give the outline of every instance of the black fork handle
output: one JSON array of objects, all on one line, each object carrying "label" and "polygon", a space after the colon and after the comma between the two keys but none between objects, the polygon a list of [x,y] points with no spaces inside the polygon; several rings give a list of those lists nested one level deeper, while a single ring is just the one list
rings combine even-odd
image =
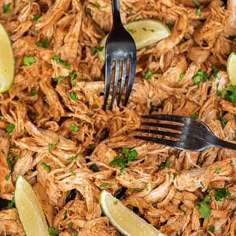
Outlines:
[{"label": "black fork handle", "polygon": [[211,144],[215,146],[219,146],[220,147],[229,149],[236,150],[236,144],[222,140],[215,136],[208,136],[207,139],[207,141]]},{"label": "black fork handle", "polygon": [[115,26],[122,25],[120,13],[120,1],[118,0],[112,0],[112,4],[113,18],[113,26]]}]

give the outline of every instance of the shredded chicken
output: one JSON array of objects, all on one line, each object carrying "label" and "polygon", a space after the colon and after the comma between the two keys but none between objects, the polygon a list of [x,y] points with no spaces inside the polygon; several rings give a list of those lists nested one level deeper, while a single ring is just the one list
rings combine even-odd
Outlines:
[{"label": "shredded chicken", "polygon": [[[121,16],[123,23],[141,19],[158,19],[170,27],[171,33],[169,37],[138,51],[136,77],[128,106],[105,112],[102,108],[104,96],[103,65],[97,54],[100,42],[112,28],[111,0],[37,0],[26,1],[0,0],[0,23],[6,28],[12,42],[15,60],[15,80],[9,91],[0,95],[0,235],[25,235],[14,204],[14,187],[18,176],[22,175],[30,182],[40,202],[49,226],[54,228],[60,236],[78,235],[83,236],[116,236],[120,235],[102,212],[99,202],[99,194],[104,189],[120,197],[124,204],[163,233],[172,236],[227,235],[232,236],[236,235],[236,152],[232,150],[213,148],[200,152],[183,151],[157,144],[140,141],[133,137],[133,131],[140,127],[140,116],[151,112],[192,116],[206,123],[219,138],[234,142],[236,137],[236,110],[235,101],[226,100],[222,95],[230,84],[226,68],[227,59],[230,53],[236,50],[236,1],[204,0],[121,0]],[[34,57],[35,63],[24,64],[24,57]],[[123,152],[132,152],[136,155],[123,162],[126,158]],[[194,80],[195,75],[202,78],[199,83]],[[208,79],[202,79],[203,72],[207,73]]]}]

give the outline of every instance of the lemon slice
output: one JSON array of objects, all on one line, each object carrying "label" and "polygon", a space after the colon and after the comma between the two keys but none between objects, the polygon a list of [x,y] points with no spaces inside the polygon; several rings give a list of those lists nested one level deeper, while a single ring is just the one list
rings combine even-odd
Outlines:
[{"label": "lemon slice", "polygon": [[230,54],[228,58],[227,65],[227,72],[230,80],[233,85],[236,85],[236,52],[235,54],[234,52]]},{"label": "lemon slice", "polygon": [[150,224],[148,224],[145,220],[141,218],[129,209],[120,201],[114,197],[109,193],[105,190],[104,189],[101,193],[100,198],[100,203],[104,213],[109,219],[113,226],[117,228],[118,231],[122,234],[126,236],[164,236],[164,234],[163,234]]},{"label": "lemon slice", "polygon": [[[135,42],[137,50],[153,44],[169,36],[170,35],[170,31],[167,25],[160,21],[154,20],[149,20],[151,19],[147,20],[142,20],[131,22],[123,26],[126,28],[126,29],[132,36]],[[103,50],[98,52],[99,60],[104,61],[105,56],[105,52],[104,48],[107,37],[107,36],[100,42],[100,47],[103,47]]]},{"label": "lemon slice", "polygon": [[6,31],[2,25],[0,23],[0,93],[3,92],[7,91],[10,87],[13,81],[14,77],[14,69],[15,65],[13,51],[12,49],[10,40]]},{"label": "lemon slice", "polygon": [[40,203],[35,194],[30,184],[21,176],[17,178],[15,193],[15,201],[16,207],[18,211],[19,216],[24,229],[27,236],[47,236],[49,235],[48,230],[48,228],[44,214],[40,205]]}]

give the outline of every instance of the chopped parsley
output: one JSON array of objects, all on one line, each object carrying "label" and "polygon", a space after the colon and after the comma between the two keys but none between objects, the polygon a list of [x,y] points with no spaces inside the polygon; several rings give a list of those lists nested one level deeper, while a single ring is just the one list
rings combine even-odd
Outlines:
[{"label": "chopped parsley", "polygon": [[222,169],[218,167],[216,168],[214,173],[219,174],[220,174],[221,170]]},{"label": "chopped parsley", "polygon": [[211,215],[211,210],[208,204],[210,201],[211,200],[209,195],[206,195],[204,199],[203,200],[198,202],[196,206],[196,207],[202,218],[206,218]]},{"label": "chopped parsley", "polygon": [[99,169],[95,163],[94,163],[90,165],[89,168],[91,170],[94,172],[99,172]]},{"label": "chopped parsley", "polygon": [[78,231],[74,230],[76,231],[73,231],[73,236],[78,236]]},{"label": "chopped parsley", "polygon": [[68,224],[68,227],[71,228],[73,227],[73,222],[71,220]]},{"label": "chopped parsley", "polygon": [[62,65],[67,69],[69,70],[70,69],[70,65],[64,60],[55,55],[52,57],[53,58],[51,59],[57,63],[61,64]]},{"label": "chopped parsley", "polygon": [[10,179],[11,175],[11,173],[9,173],[5,176],[4,180],[5,178],[5,181],[8,181]]},{"label": "chopped parsley", "polygon": [[15,125],[11,123],[10,123],[6,125],[5,130],[7,133],[12,133],[15,128]]},{"label": "chopped parsley", "polygon": [[6,159],[9,170],[12,170],[13,166],[13,162],[12,161],[8,156],[7,159]]},{"label": "chopped parsley", "polygon": [[193,81],[195,85],[200,85],[198,84],[202,81],[205,81],[209,79],[209,75],[204,71],[202,70],[198,70],[198,71],[192,78]]},{"label": "chopped parsley", "polygon": [[78,132],[79,130],[79,129],[76,125],[72,124],[70,124],[70,130],[74,132]]},{"label": "chopped parsley", "polygon": [[76,83],[75,78],[76,80],[77,74],[77,72],[76,71],[72,71],[72,73],[70,75],[70,80],[71,86],[74,86]]},{"label": "chopped parsley", "polygon": [[77,159],[79,155],[73,155],[75,156],[71,156],[71,157],[67,159],[70,161],[72,161],[77,160]]},{"label": "chopped parsley", "polygon": [[169,159],[167,159],[167,160],[161,163],[159,167],[161,170],[162,170],[169,167],[170,161],[169,163]]},{"label": "chopped parsley", "polygon": [[219,71],[217,66],[215,65],[213,65],[212,68],[212,74],[216,79]]},{"label": "chopped parsley", "polygon": [[85,8],[85,13],[89,15],[91,15],[91,9],[89,8]]},{"label": "chopped parsley", "polygon": [[112,166],[116,166],[120,167],[121,172],[127,167],[127,163],[131,161],[135,160],[135,159],[137,156],[138,155],[136,150],[132,150],[128,148],[123,148],[118,156],[115,157],[109,164]]},{"label": "chopped parsley", "polygon": [[214,197],[216,201],[220,201],[224,198],[232,196],[231,195],[231,194],[227,189],[223,188],[215,188]]},{"label": "chopped parsley", "polygon": [[73,91],[69,93],[69,95],[71,99],[71,100],[76,101],[77,100],[77,96],[75,92],[74,93]]},{"label": "chopped parsley", "polygon": [[191,117],[193,119],[197,119],[199,115],[199,114],[200,113],[196,112],[192,114]]},{"label": "chopped parsley", "polygon": [[24,56],[23,60],[23,64],[26,66],[28,66],[34,64],[36,62],[36,58],[33,56]]},{"label": "chopped parsley", "polygon": [[196,11],[196,15],[200,16],[201,14],[201,8],[198,8]]},{"label": "chopped parsley", "polygon": [[57,236],[58,234],[57,230],[53,227],[49,227],[48,230],[48,231],[51,236]]},{"label": "chopped parsley", "polygon": [[220,92],[218,94],[219,96],[228,101],[235,103],[236,101],[236,87],[235,85],[231,85],[225,88]]},{"label": "chopped parsley", "polygon": [[105,188],[109,186],[109,183],[103,183],[98,187],[103,188]]},{"label": "chopped parsley", "polygon": [[228,122],[229,121],[225,118],[221,118],[220,120],[222,127],[225,127]]},{"label": "chopped parsley", "polygon": [[51,171],[51,167],[47,164],[44,162],[42,162],[41,165],[47,172],[50,172]]},{"label": "chopped parsley", "polygon": [[145,75],[144,78],[144,80],[148,80],[151,79],[153,74],[152,75],[152,71],[148,70]]},{"label": "chopped parsley", "polygon": [[47,38],[42,41],[35,42],[37,43],[35,44],[39,47],[44,48],[48,48],[49,44],[49,42]]},{"label": "chopped parsley", "polygon": [[215,229],[215,226],[214,225],[210,225],[208,229],[208,231],[214,233]]},{"label": "chopped parsley", "polygon": [[96,3],[92,3],[94,7],[95,7],[99,9],[101,6],[98,2],[94,2]]},{"label": "chopped parsley", "polygon": [[10,209],[15,207],[15,197],[13,197],[9,203],[8,206],[9,210]]},{"label": "chopped parsley", "polygon": [[98,46],[91,49],[93,50],[91,51],[92,55],[98,54],[97,53],[102,51],[104,47]]},{"label": "chopped parsley", "polygon": [[58,77],[52,79],[58,83],[60,83],[62,80],[63,79],[62,76],[58,76]]},{"label": "chopped parsley", "polygon": [[200,2],[199,4],[198,0],[193,0],[193,2],[196,8],[199,8],[200,6]]},{"label": "chopped parsley", "polygon": [[50,144],[49,142],[48,146],[48,150],[51,151],[56,147],[58,146],[59,140],[58,142],[54,144]]},{"label": "chopped parsley", "polygon": [[31,90],[31,95],[33,96],[37,96],[38,95],[38,91],[34,89]]},{"label": "chopped parsley", "polygon": [[41,18],[41,14],[34,14],[33,16],[33,20],[36,21],[40,19]]},{"label": "chopped parsley", "polygon": [[10,7],[11,3],[6,3],[8,4],[4,4],[2,8],[3,9],[3,13],[8,13],[10,11]]},{"label": "chopped parsley", "polygon": [[185,75],[184,71],[183,73],[180,74],[178,80],[178,81],[182,81]]}]

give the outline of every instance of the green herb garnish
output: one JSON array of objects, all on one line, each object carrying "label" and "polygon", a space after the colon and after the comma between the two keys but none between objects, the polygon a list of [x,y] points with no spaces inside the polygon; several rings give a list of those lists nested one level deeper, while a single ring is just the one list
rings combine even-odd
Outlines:
[{"label": "green herb garnish", "polygon": [[73,222],[71,220],[68,224],[68,227],[71,228],[73,227]]},{"label": "green herb garnish", "polygon": [[70,161],[72,161],[77,160],[77,159],[79,155],[73,155],[75,156],[71,156],[71,157],[67,159]]},{"label": "green herb garnish", "polygon": [[73,236],[78,236],[78,231],[74,230],[76,231],[73,231]]},{"label": "green herb garnish", "polygon": [[9,203],[8,206],[9,210],[10,209],[15,207],[15,197],[13,197]]},{"label": "green herb garnish", "polygon": [[72,71],[72,73],[70,75],[70,80],[71,86],[74,86],[76,82],[75,80],[77,76],[77,72],[76,71]]},{"label": "green herb garnish", "polygon": [[90,169],[94,172],[99,172],[99,169],[95,163],[94,163],[90,165],[89,168]]},{"label": "green herb garnish", "polygon": [[51,167],[47,164],[44,162],[42,162],[41,165],[47,172],[50,172],[51,171]]},{"label": "green herb garnish", "polygon": [[222,127],[225,127],[228,122],[229,121],[225,118],[221,118],[220,120]]},{"label": "green herb garnish", "polygon": [[13,162],[12,161],[8,156],[7,159],[6,158],[9,170],[12,170],[13,166]]},{"label": "green herb garnish", "polygon": [[79,129],[76,125],[72,124],[70,124],[70,131],[77,132],[79,131]]},{"label": "green herb garnish", "polygon": [[221,170],[222,169],[218,167],[216,168],[214,173],[219,174],[220,174]]},{"label": "green herb garnish", "polygon": [[205,81],[209,79],[209,76],[205,71],[199,70],[198,71],[192,78],[193,81],[195,85],[199,85],[199,84],[201,81]]},{"label": "green herb garnish", "polygon": [[37,43],[35,44],[39,47],[44,48],[48,48],[49,44],[49,42],[47,38],[42,41],[35,42]]},{"label": "green herb garnish", "polygon": [[91,9],[89,8],[85,8],[85,13],[89,15],[91,15]]},{"label": "green herb garnish", "polygon": [[33,20],[36,21],[40,19],[41,18],[41,14],[34,14],[33,16]]},{"label": "green herb garnish", "polygon": [[196,11],[196,15],[200,16],[201,14],[201,8],[198,8]]},{"label": "green herb garnish", "polygon": [[224,198],[232,196],[231,195],[231,194],[227,189],[223,188],[215,188],[214,196],[216,201],[220,201]]},{"label": "green herb garnish", "polygon": [[76,101],[77,100],[77,96],[75,92],[71,91],[73,92],[70,92],[69,97],[70,95],[71,100]]},{"label": "green herb garnish", "polygon": [[214,225],[210,225],[208,229],[208,231],[212,232],[213,234],[215,230],[215,226]]},{"label": "green herb garnish", "polygon": [[11,175],[11,173],[9,173],[5,176],[4,180],[5,178],[5,181],[8,181],[10,179]]},{"label": "green herb garnish", "polygon": [[10,7],[11,3],[7,3],[9,4],[4,4],[2,8],[3,9],[3,13],[8,13],[10,11]]},{"label": "green herb garnish", "polygon": [[232,85],[229,86],[225,88],[220,92],[218,94],[219,96],[228,101],[235,103],[236,101],[236,86]]},{"label": "green herb garnish", "polygon": [[56,62],[57,63],[61,64],[62,65],[67,69],[69,70],[70,68],[70,66],[67,62],[55,55],[52,57],[52,60]]},{"label": "green herb garnish", "polygon": [[109,183],[103,183],[98,187],[103,188],[105,188],[109,186]]},{"label": "green herb garnish", "polygon": [[135,160],[135,159],[137,156],[138,155],[136,150],[131,150],[128,148],[123,148],[118,156],[115,157],[110,163],[111,166],[116,166],[120,167],[121,172],[122,171],[127,167],[127,163],[131,161]]},{"label": "green herb garnish", "polygon": [[196,8],[199,8],[200,6],[200,2],[199,4],[198,0],[193,0],[193,2]]},{"label": "green herb garnish", "polygon": [[213,65],[212,68],[212,74],[216,79],[219,71],[217,66],[215,65]]},{"label": "green herb garnish", "polygon": [[54,144],[50,144],[49,142],[48,146],[48,150],[51,151],[56,147],[58,146],[59,142],[58,140],[58,142]]},{"label": "green herb garnish", "polygon": [[159,167],[161,170],[162,170],[169,167],[170,161],[169,163],[169,159],[167,159],[167,160],[161,163]]},{"label": "green herb garnish", "polygon": [[48,231],[51,236],[58,236],[58,234],[57,230],[53,227],[49,227],[48,230]]},{"label": "green herb garnish", "polygon": [[92,3],[94,7],[95,7],[99,9],[101,6],[98,2],[94,2],[96,3]]},{"label": "green herb garnish", "polygon": [[6,125],[5,130],[7,133],[12,133],[15,128],[15,125],[11,123],[10,123]]},{"label": "green herb garnish", "polygon": [[63,78],[61,77],[63,76],[60,76],[52,79],[58,83],[60,83]]},{"label": "green herb garnish", "polygon": [[180,74],[178,80],[178,81],[182,81],[185,75],[184,71],[183,73]]},{"label": "green herb garnish", "polygon": [[148,70],[145,75],[144,78],[144,80],[148,80],[151,79],[153,74],[152,75],[152,71]]},{"label": "green herb garnish", "polygon": [[98,46],[91,49],[93,50],[91,51],[92,55],[98,54],[97,53],[102,51],[104,47]]},{"label": "green herb garnish", "polygon": [[36,58],[33,56],[24,56],[23,61],[23,65],[28,66],[34,64],[36,62]]},{"label": "green herb garnish", "polygon": [[199,115],[199,114],[200,113],[196,112],[192,114],[191,117],[193,119],[197,119]]},{"label": "green herb garnish", "polygon": [[211,215],[211,210],[208,204],[210,201],[211,200],[209,195],[207,195],[203,200],[198,202],[196,206],[196,207],[202,218],[206,218]]},{"label": "green herb garnish", "polygon": [[38,91],[34,89],[31,90],[31,95],[33,96],[37,96],[38,95]]}]

